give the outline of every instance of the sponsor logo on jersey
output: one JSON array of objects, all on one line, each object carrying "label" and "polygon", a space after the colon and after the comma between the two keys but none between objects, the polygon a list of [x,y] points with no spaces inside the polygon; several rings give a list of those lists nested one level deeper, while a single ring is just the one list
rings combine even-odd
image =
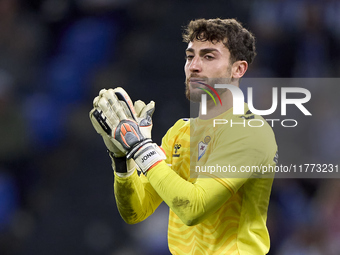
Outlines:
[{"label": "sponsor logo on jersey", "polygon": [[174,152],[173,157],[180,157],[180,153],[179,155],[178,151],[181,147],[181,144],[175,144],[174,148]]}]

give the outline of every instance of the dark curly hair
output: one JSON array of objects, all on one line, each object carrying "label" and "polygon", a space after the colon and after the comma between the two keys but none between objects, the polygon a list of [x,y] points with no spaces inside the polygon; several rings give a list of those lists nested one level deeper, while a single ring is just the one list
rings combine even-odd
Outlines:
[{"label": "dark curly hair", "polygon": [[195,40],[202,41],[209,41],[213,43],[222,42],[227,47],[230,52],[231,56],[231,61],[232,63],[239,60],[245,60],[248,64],[252,63],[256,55],[255,42],[255,37],[236,20],[234,19],[222,19],[218,18],[216,19],[199,19],[191,21],[185,29],[182,35],[184,42],[188,43]]}]

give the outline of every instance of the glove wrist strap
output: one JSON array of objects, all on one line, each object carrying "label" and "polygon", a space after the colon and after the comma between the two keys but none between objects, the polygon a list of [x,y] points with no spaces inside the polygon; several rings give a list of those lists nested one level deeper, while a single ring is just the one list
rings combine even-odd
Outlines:
[{"label": "glove wrist strap", "polygon": [[135,153],[142,147],[146,144],[148,143],[152,143],[152,140],[149,138],[148,138],[137,144],[131,149],[127,155],[126,154],[127,159],[134,158]]},{"label": "glove wrist strap", "polygon": [[135,161],[138,166],[143,173],[145,175],[149,168],[159,161],[164,160],[167,158],[162,150],[157,144],[153,143],[148,143],[143,146],[138,147],[141,148],[135,153],[134,158]]},{"label": "glove wrist strap", "polygon": [[125,157],[127,156],[119,157],[115,157],[113,152],[109,151],[108,152],[112,161],[112,167],[117,176],[124,178],[128,177],[131,175],[132,175],[136,168],[135,162],[131,158],[130,160]]}]

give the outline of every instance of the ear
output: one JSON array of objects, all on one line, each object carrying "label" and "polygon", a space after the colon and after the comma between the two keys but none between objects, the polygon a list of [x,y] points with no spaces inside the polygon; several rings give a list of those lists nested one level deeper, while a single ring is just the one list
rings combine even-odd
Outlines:
[{"label": "ear", "polygon": [[235,61],[232,66],[232,78],[238,79],[242,77],[244,77],[243,76],[247,70],[248,66],[248,63],[245,61],[241,61],[241,60],[239,61]]}]

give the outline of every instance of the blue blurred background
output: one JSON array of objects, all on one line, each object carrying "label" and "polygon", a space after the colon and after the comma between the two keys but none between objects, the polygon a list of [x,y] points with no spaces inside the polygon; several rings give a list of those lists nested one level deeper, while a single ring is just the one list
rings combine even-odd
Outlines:
[{"label": "blue blurred background", "polygon": [[[92,101],[100,89],[121,86],[128,92],[133,100],[156,101],[153,136],[157,143],[178,118],[189,117],[189,105],[184,95],[184,51],[186,47],[181,38],[182,28],[193,18],[236,18],[254,33],[257,39],[257,56],[246,77],[334,77],[340,77],[340,0],[266,0],[258,1],[144,0],[0,0],[0,255],[24,255],[95,254],[100,255],[169,254],[166,239],[168,208],[164,204],[145,222],[132,226],[125,224],[117,211],[113,195],[113,176],[105,146],[92,127],[87,113],[92,109]],[[270,255],[340,255],[340,223],[340,183],[338,179],[275,179],[269,210],[268,223],[272,243]],[[277,140],[285,162],[290,162],[290,158],[309,159],[339,163],[340,145],[338,110],[331,102],[338,102],[340,87],[335,86],[331,92],[335,101],[315,100],[311,108],[322,113],[330,109],[330,115],[319,114],[325,119],[315,119],[314,127],[302,123],[303,131],[289,133],[295,139],[286,139],[285,133],[277,133]],[[329,125],[317,126],[320,121]]]}]

